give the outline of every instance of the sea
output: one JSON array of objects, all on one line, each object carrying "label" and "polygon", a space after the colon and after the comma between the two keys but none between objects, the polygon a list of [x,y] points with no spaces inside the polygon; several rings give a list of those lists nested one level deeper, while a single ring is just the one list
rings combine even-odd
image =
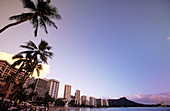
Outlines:
[{"label": "sea", "polygon": [[78,108],[74,109],[68,109],[56,110],[59,111],[170,111],[170,107],[128,107],[124,108],[82,108],[76,109]]}]

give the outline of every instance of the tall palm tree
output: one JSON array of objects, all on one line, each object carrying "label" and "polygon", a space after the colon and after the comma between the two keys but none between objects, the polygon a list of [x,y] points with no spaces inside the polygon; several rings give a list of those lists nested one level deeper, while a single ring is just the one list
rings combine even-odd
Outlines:
[{"label": "tall palm tree", "polygon": [[[14,66],[19,65],[20,65],[20,67],[16,73],[16,74],[11,75],[11,77],[5,84],[2,88],[1,91],[1,93],[5,93],[4,94],[0,102],[1,106],[0,105],[0,110],[5,110],[5,108],[7,108],[9,104],[9,103],[4,105],[2,104],[4,100],[8,95],[10,93],[6,93],[9,92],[11,90],[14,85],[15,80],[16,82],[17,77],[21,71],[22,72],[25,71],[26,65],[30,63],[29,62],[30,55],[27,55],[25,58],[21,55],[16,55],[12,57],[14,58],[12,59],[16,58],[20,58],[20,59],[14,62],[11,66],[11,68],[14,68]],[[26,77],[27,77],[27,75],[23,75]]]},{"label": "tall palm tree", "polygon": [[[20,64],[20,67],[18,71],[4,86],[4,88],[9,87],[6,90],[6,92],[11,88],[13,83],[12,82],[13,80],[11,79],[16,79],[16,78],[18,75],[20,71],[24,71],[25,73],[23,80],[21,82],[23,85],[26,80],[26,79],[28,76],[33,74],[34,69],[36,69],[38,75],[39,77],[40,71],[41,69],[42,71],[41,61],[45,63],[47,63],[47,59],[48,57],[52,58],[53,53],[48,51],[51,49],[51,45],[50,47],[47,42],[43,40],[41,40],[40,45],[39,43],[38,47],[31,41],[30,41],[25,45],[21,45],[22,48],[25,48],[29,51],[24,51],[17,54],[18,55],[13,56],[13,59],[18,59],[18,60],[14,62],[11,66],[12,67],[19,66]],[[3,99],[7,96],[6,93],[5,94],[1,100],[0,104],[1,102],[2,104]],[[18,90],[15,90],[16,94],[14,95],[16,96],[18,92],[16,91]],[[20,87],[22,86],[21,84]],[[12,99],[14,98],[13,96]],[[26,56],[23,56],[24,55]]]},{"label": "tall palm tree", "polygon": [[[30,74],[31,75],[32,75],[35,68],[39,77],[40,71],[41,69],[42,71],[41,61],[47,64],[47,59],[48,57],[52,58],[53,53],[49,51],[51,49],[51,45],[50,47],[47,42],[43,40],[42,39],[40,43],[37,47],[32,41],[27,42],[27,44],[25,45],[21,45],[21,47],[27,49],[27,51],[23,51],[12,57],[14,58],[11,59],[18,59],[18,60],[14,62],[11,66],[13,68],[20,65],[20,67],[18,71],[13,77],[14,80],[17,76],[18,76],[19,72],[23,71]],[[4,86],[4,88],[10,87],[8,86],[10,85],[12,80],[8,81]],[[23,56],[24,55],[26,56]]]},{"label": "tall palm tree", "polygon": [[27,63],[28,65],[29,59],[29,55],[28,55],[24,58],[23,56],[18,54],[18,55],[13,56],[12,60],[13,59],[16,58],[20,58],[20,59],[14,62],[11,66],[11,68],[13,68],[17,65],[20,65],[20,67],[16,73],[15,74],[11,74],[11,77],[5,84],[2,88],[0,92],[0,93],[4,93],[5,95],[4,94],[3,98],[6,98],[7,94],[6,92],[10,89],[11,89],[12,85],[13,87],[13,83],[14,83],[16,78],[20,72],[24,71],[23,68],[24,70],[24,66],[25,68]]},{"label": "tall palm tree", "polygon": [[57,26],[55,24],[50,18],[59,20],[60,18],[61,20],[61,17],[57,10],[55,6],[50,5],[50,0],[45,1],[43,0],[37,0],[36,4],[30,0],[22,0],[22,1],[24,8],[26,8],[30,10],[32,12],[24,13],[23,13],[19,15],[15,15],[10,17],[9,19],[12,20],[16,20],[16,22],[12,23],[7,25],[1,29],[0,28],[0,33],[7,29],[8,28],[19,24],[29,20],[33,25],[34,30],[35,28],[34,33],[34,35],[36,38],[38,29],[39,26],[44,29],[46,33],[48,33],[46,25],[53,26],[57,29]]},{"label": "tall palm tree", "polygon": [[[12,100],[16,102],[15,103],[17,102],[18,98],[19,96],[20,98],[20,94],[18,94],[24,91],[23,83],[24,84],[29,77],[29,76],[33,74],[35,68],[37,72],[38,77],[41,69],[42,71],[42,67],[40,63],[39,65],[39,61],[37,62],[36,60],[35,62],[25,63],[27,64],[26,67],[23,68],[23,70],[25,73],[25,74],[22,78],[18,79],[19,83],[14,85],[15,87],[12,94],[9,99],[10,99],[10,103],[9,101],[8,104],[2,106],[4,107],[0,107],[0,110],[3,110],[8,109],[9,106],[12,101]],[[13,78],[17,78],[15,77],[19,74],[15,74],[17,75],[13,76]],[[18,56],[16,55],[12,58],[19,58],[15,56]],[[4,98],[3,96],[2,100],[2,102]],[[16,62],[19,61],[18,59]],[[12,86],[10,85],[12,88],[13,84]],[[11,85],[12,83],[10,82]],[[23,59],[22,57],[21,59]],[[11,80],[13,80],[12,78]]]}]

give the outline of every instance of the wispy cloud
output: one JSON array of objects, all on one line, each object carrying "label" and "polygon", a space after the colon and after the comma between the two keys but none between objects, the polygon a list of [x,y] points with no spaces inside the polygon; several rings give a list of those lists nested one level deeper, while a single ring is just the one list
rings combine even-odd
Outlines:
[{"label": "wispy cloud", "polygon": [[154,94],[141,94],[143,93],[136,94],[132,96],[127,97],[129,98],[129,99],[140,103],[149,104],[154,104],[162,102],[166,102],[165,103],[170,105],[170,92],[166,93]]},{"label": "wispy cloud", "polygon": [[[6,60],[11,64],[16,60],[12,60],[12,58],[13,54],[9,54],[4,52],[0,52],[0,59],[2,60]],[[49,75],[50,70],[50,66],[46,64],[43,64],[43,69],[44,70],[40,71],[40,77],[38,78],[44,78],[48,73]],[[37,78],[38,77],[36,71],[34,71],[36,72],[32,75]]]},{"label": "wispy cloud", "polygon": [[167,37],[167,40],[170,40],[170,37]]}]

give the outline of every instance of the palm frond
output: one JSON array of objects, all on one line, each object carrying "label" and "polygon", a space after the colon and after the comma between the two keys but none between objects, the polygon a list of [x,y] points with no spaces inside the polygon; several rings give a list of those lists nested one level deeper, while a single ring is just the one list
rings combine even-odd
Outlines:
[{"label": "palm frond", "polygon": [[52,58],[53,54],[53,52],[51,52],[45,51],[44,54],[46,56]]},{"label": "palm frond", "polygon": [[28,43],[27,41],[27,46],[30,46],[36,49],[38,49],[36,45],[31,41],[29,41]]},{"label": "palm frond", "polygon": [[34,36],[36,37],[37,36],[38,26],[39,22],[38,24],[38,18],[35,25]]},{"label": "palm frond", "polygon": [[20,47],[32,50],[33,50],[35,49],[29,46],[21,45],[20,46]]},{"label": "palm frond", "polygon": [[46,25],[43,19],[41,17],[39,22],[40,26],[41,27],[46,31],[44,32],[48,33]]},{"label": "palm frond", "polygon": [[33,13],[21,13],[23,14],[11,16],[9,19],[10,20],[15,20],[20,21],[26,19],[28,19],[31,15],[32,17]]},{"label": "palm frond", "polygon": [[40,53],[40,57],[42,61],[43,62],[47,64],[47,57],[45,55],[41,54]]},{"label": "palm frond", "polygon": [[20,59],[24,57],[20,54],[16,54],[18,55],[15,55],[11,58],[14,59]]},{"label": "palm frond", "polygon": [[38,16],[38,14],[36,12],[35,14],[31,20],[32,23],[34,28],[37,26]]},{"label": "palm frond", "polygon": [[62,19],[60,14],[55,14],[55,18],[58,20]]},{"label": "palm frond", "polygon": [[16,68],[15,67],[20,65],[23,61],[22,59],[15,61],[11,66],[12,68]]},{"label": "palm frond", "polygon": [[37,10],[36,9],[35,5],[34,4],[31,0],[22,0],[22,2],[24,6],[24,8],[28,8],[32,10],[33,11]]},{"label": "palm frond", "polygon": [[50,18],[54,18],[58,20],[62,19],[61,18],[61,16],[62,15],[58,14],[57,8],[51,5],[49,5],[47,11],[48,11],[48,15]]},{"label": "palm frond", "polygon": [[38,48],[42,51],[46,49],[47,46],[48,48],[48,44],[45,40],[41,40],[40,44],[39,44]]},{"label": "palm frond", "polygon": [[46,49],[49,50],[53,47],[50,46],[47,46]]},{"label": "palm frond", "polygon": [[30,55],[34,52],[36,51],[23,51],[18,54],[23,54]]},{"label": "palm frond", "polygon": [[51,26],[51,25],[57,29],[58,29],[54,22],[47,17],[48,16],[44,16],[42,17],[45,22],[50,26]]}]

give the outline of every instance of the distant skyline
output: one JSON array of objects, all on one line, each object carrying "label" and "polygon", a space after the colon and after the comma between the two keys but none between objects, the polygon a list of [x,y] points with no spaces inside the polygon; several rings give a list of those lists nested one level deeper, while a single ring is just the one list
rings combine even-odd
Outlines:
[{"label": "distant skyline", "polygon": [[[54,52],[54,56],[52,60],[49,59],[48,69],[47,74],[43,76],[50,79],[53,78],[60,81],[59,96],[63,97],[65,84],[71,84],[72,88],[71,92],[72,96],[78,88],[81,92],[81,95],[85,95],[106,98],[118,98],[123,96],[128,97],[139,102],[147,101],[151,103],[165,100],[170,103],[170,88],[168,87],[170,83],[170,39],[169,41],[170,33],[170,0],[51,0],[52,4],[57,7],[62,19],[55,22],[59,29],[57,30],[52,27],[48,27],[49,33],[47,34],[41,29],[40,29],[36,38],[34,36],[32,25],[28,22],[19,25],[8,29],[2,33],[0,33],[0,52],[11,54],[16,54],[22,50],[19,46],[31,40],[38,44],[41,39],[45,39],[52,47],[52,51]],[[0,24],[0,28],[14,21],[7,20],[9,17],[16,14],[20,14],[29,11],[24,9],[20,0],[0,0],[0,11],[1,15]]]}]

